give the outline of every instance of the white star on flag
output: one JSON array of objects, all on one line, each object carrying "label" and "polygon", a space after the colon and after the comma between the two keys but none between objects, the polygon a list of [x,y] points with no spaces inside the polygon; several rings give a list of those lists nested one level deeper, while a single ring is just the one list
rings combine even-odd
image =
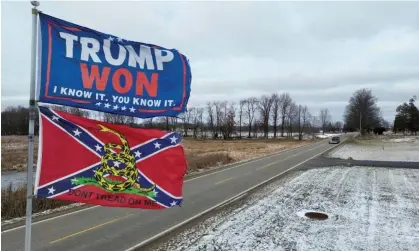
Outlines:
[{"label": "white star on flag", "polygon": [[108,39],[108,40],[113,41],[114,39],[111,35]]},{"label": "white star on flag", "polygon": [[112,107],[114,108],[112,109],[116,110],[120,107],[117,105],[116,105]]},{"label": "white star on flag", "polygon": [[74,136],[80,136],[81,133],[78,129],[78,127],[74,132],[73,130]]},{"label": "white star on flag", "polygon": [[172,207],[178,204],[177,203],[176,201],[172,201],[174,202],[170,203],[171,208]]},{"label": "white star on flag", "polygon": [[97,144],[95,145],[96,151],[100,152],[102,147],[99,145]]},{"label": "white star on flag", "polygon": [[54,194],[55,190],[53,186],[52,185],[49,189],[48,187],[48,194]]},{"label": "white star on flag", "polygon": [[127,109],[124,105],[121,109],[123,111],[125,111]]},{"label": "white star on flag", "polygon": [[141,157],[141,152],[138,151],[138,149],[135,153],[135,157],[141,158],[139,157]]},{"label": "white star on flag", "polygon": [[96,105],[96,106],[100,106],[102,103],[101,102],[97,102]]},{"label": "white star on flag", "polygon": [[152,192],[154,195],[155,196],[157,196],[158,192],[154,189]]},{"label": "white star on flag", "polygon": [[105,105],[105,108],[109,108],[110,106],[109,102],[108,104],[107,102]]},{"label": "white star on flag", "polygon": [[172,135],[174,136],[170,138],[172,144],[173,144],[177,143],[177,139],[175,135]]},{"label": "white star on flag", "polygon": [[132,108],[129,108],[130,112],[134,113],[135,112],[135,108],[134,107],[130,107]]},{"label": "white star on flag", "polygon": [[113,161],[114,165],[114,166],[119,167],[119,165],[122,163],[118,161]]},{"label": "white star on flag", "polygon": [[118,37],[118,39],[117,37],[118,42],[122,42],[123,40],[123,39]]},{"label": "white star on flag", "polygon": [[74,184],[78,181],[77,178],[73,178],[72,180],[71,178],[71,183]]},{"label": "white star on flag", "polygon": [[154,143],[155,148],[161,149],[160,148],[161,144],[160,144],[157,142]]},{"label": "white star on flag", "polygon": [[58,117],[54,115],[52,118],[53,122],[54,120],[57,121],[60,119]]}]

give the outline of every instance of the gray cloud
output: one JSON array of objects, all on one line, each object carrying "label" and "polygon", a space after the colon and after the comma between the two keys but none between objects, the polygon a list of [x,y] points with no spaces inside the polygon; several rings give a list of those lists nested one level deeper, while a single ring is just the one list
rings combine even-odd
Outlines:
[{"label": "gray cloud", "polygon": [[[156,44],[170,48],[177,48],[190,58],[193,77],[190,105],[203,105],[208,101],[216,99],[230,99],[236,101],[246,97],[286,91],[299,103],[308,105],[314,115],[323,107],[329,107],[335,120],[341,120],[344,108],[352,93],[359,88],[371,88],[378,99],[385,118],[392,121],[397,105],[415,94],[419,96],[419,3],[415,2],[225,2],[54,2],[41,2],[41,9],[46,13],[66,20],[129,39]],[[26,2],[2,2],[2,106],[27,103],[29,81],[30,29],[30,5]]]}]

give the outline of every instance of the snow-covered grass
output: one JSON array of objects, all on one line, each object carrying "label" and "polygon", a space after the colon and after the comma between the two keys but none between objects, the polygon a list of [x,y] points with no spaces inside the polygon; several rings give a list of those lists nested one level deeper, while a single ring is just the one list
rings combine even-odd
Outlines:
[{"label": "snow-covered grass", "polygon": [[326,133],[324,134],[317,134],[315,137],[323,139],[329,138],[334,136],[338,136],[342,135],[339,133],[329,134],[331,133],[327,134]]},{"label": "snow-covered grass", "polygon": [[342,146],[333,151],[329,155],[328,157],[346,159],[351,158],[357,160],[365,160],[388,161],[406,161],[419,162],[419,137],[398,137],[392,138],[381,137],[379,138],[374,138],[367,140],[358,141],[354,143],[349,143]]},{"label": "snow-covered grass", "polygon": [[[362,167],[331,167],[293,173],[280,184],[276,183],[265,188],[245,201],[237,208],[224,211],[206,220],[195,227],[185,230],[155,249],[160,250],[270,250],[274,251],[289,250],[307,251],[318,250],[386,250],[390,251],[403,250],[418,250],[419,240],[419,170],[411,169],[397,169]],[[328,213],[329,219],[322,221],[311,220],[303,216],[305,211],[318,211]]]}]

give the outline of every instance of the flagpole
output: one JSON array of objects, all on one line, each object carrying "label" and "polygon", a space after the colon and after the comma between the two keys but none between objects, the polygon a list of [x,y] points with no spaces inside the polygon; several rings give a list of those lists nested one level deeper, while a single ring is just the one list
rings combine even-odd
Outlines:
[{"label": "flagpole", "polygon": [[32,213],[33,184],[34,151],[34,131],[36,112],[35,88],[36,74],[36,52],[37,30],[37,23],[38,11],[37,7],[40,5],[39,1],[31,1],[32,9],[32,28],[31,51],[31,62],[30,85],[29,115],[28,143],[28,152],[27,175],[27,195],[26,214],[25,237],[25,251],[31,251],[31,235]]}]

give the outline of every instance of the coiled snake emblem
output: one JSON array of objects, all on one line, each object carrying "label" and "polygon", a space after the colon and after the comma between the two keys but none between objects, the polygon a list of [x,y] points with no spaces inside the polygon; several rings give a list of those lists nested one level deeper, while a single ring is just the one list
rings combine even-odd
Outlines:
[{"label": "coiled snake emblem", "polygon": [[[117,132],[104,126],[99,124],[100,132],[104,132],[111,133],[119,137],[122,145],[110,143],[104,145],[104,150],[105,154],[101,158],[101,166],[95,171],[94,177],[97,181],[101,187],[108,191],[115,192],[120,192],[132,187],[136,188],[140,192],[144,192],[146,193],[154,190],[156,184],[154,184],[149,188],[141,188],[137,180],[139,176],[138,171],[136,167],[135,161],[135,157],[132,153],[129,146],[128,142],[124,136]],[[104,174],[111,174],[109,175],[124,177],[126,180],[123,182],[117,182],[106,178]],[[115,163],[119,163],[116,167],[120,164],[124,164],[126,168],[120,169],[115,168]],[[111,151],[113,149],[118,149],[119,153]],[[109,165],[109,162],[113,162],[113,166]]]}]

